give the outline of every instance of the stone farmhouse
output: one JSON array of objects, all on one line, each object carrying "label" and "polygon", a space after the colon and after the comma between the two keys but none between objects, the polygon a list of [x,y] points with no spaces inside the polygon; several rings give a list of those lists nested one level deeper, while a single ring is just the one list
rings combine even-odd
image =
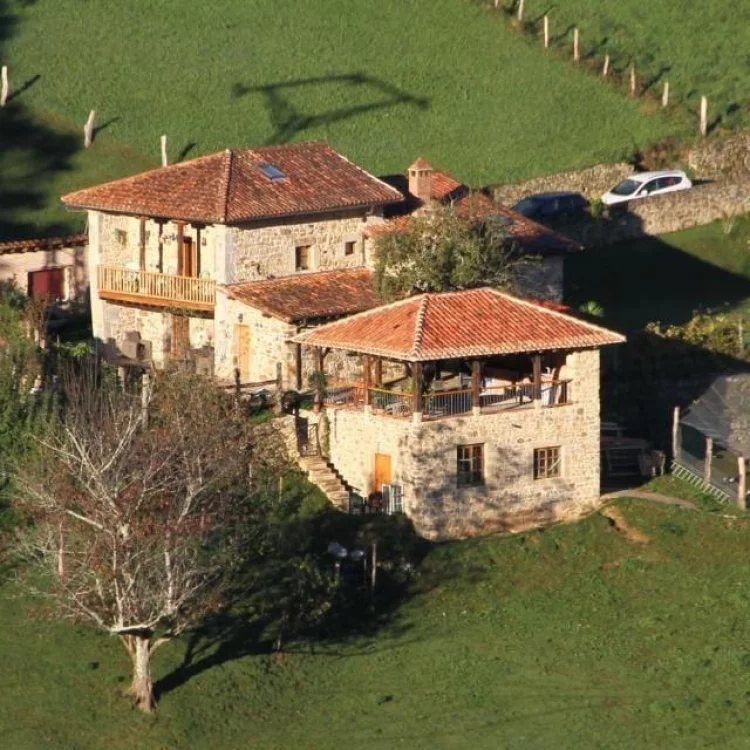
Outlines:
[{"label": "stone farmhouse", "polygon": [[[326,405],[322,414],[309,416],[324,434],[318,438],[328,446],[328,462],[314,456],[305,462],[311,477],[335,499],[346,500],[351,490],[390,511],[405,511],[421,535],[435,539],[463,537],[480,533],[514,530],[574,518],[598,506],[600,495],[600,347],[623,342],[624,337],[564,313],[558,305],[529,302],[489,288],[416,296],[317,327],[296,337],[295,341],[316,351],[320,369],[328,371],[326,360],[336,352],[356,355],[361,375],[341,383],[329,377],[318,398]],[[306,426],[307,435],[315,434],[315,424]]]},{"label": "stone farmhouse", "polygon": [[[376,306],[372,280],[373,253],[376,231],[398,231],[411,215],[434,203],[451,203],[467,215],[497,215],[524,253],[542,257],[523,284],[535,297],[561,298],[563,257],[579,248],[571,241],[471,191],[463,184],[419,159],[405,174],[379,180],[322,143],[302,143],[253,149],[228,150],[65,195],[62,200],[70,209],[88,211],[88,263],[94,336],[104,344],[106,353],[122,365],[162,367],[176,361],[225,382],[257,383],[280,380],[283,388],[305,388],[316,361],[291,339],[311,327]],[[328,365],[343,377],[351,370],[354,360],[342,353],[331,357]]]}]

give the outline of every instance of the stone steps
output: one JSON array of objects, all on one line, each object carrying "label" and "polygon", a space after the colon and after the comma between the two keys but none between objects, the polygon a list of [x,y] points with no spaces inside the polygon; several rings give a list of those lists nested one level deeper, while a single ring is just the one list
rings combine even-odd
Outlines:
[{"label": "stone steps", "polygon": [[342,480],[322,456],[300,457],[299,462],[300,467],[306,472],[308,480],[317,486],[326,495],[333,505],[342,510],[348,510],[349,491]]}]

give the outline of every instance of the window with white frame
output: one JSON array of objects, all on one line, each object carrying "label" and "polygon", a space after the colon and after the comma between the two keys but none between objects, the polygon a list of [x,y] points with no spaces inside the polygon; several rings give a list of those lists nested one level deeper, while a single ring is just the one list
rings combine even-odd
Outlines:
[{"label": "window with white frame", "polygon": [[561,448],[558,446],[534,449],[534,466],[533,475],[535,480],[542,479],[557,478],[561,476]]}]

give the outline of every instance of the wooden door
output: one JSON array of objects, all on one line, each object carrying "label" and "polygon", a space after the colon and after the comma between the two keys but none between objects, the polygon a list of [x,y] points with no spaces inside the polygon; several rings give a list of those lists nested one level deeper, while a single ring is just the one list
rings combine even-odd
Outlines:
[{"label": "wooden door", "polygon": [[197,277],[199,273],[198,247],[191,237],[183,237],[179,253],[178,264],[178,275],[189,277]]},{"label": "wooden door", "polygon": [[180,315],[172,315],[171,355],[173,359],[183,360],[187,358],[190,346],[189,337],[189,317]]},{"label": "wooden door", "polygon": [[46,269],[28,273],[28,295],[33,299],[64,299],[64,269],[60,268],[53,269]]},{"label": "wooden door", "polygon": [[375,465],[374,488],[375,491],[380,491],[383,484],[391,484],[392,479],[391,470],[391,459],[390,455],[382,454],[375,454]]},{"label": "wooden door", "polygon": [[235,340],[236,366],[239,371],[240,382],[249,382],[250,374],[250,362],[251,350],[250,329],[248,325],[238,324],[235,327]]}]

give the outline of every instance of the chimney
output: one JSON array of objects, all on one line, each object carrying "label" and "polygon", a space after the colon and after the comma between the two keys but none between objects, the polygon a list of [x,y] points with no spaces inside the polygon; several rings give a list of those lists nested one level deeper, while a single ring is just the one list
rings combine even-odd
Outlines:
[{"label": "chimney", "polygon": [[432,198],[432,182],[433,170],[429,163],[423,158],[419,157],[408,169],[408,187],[410,194],[417,198],[425,204],[431,203]]}]

